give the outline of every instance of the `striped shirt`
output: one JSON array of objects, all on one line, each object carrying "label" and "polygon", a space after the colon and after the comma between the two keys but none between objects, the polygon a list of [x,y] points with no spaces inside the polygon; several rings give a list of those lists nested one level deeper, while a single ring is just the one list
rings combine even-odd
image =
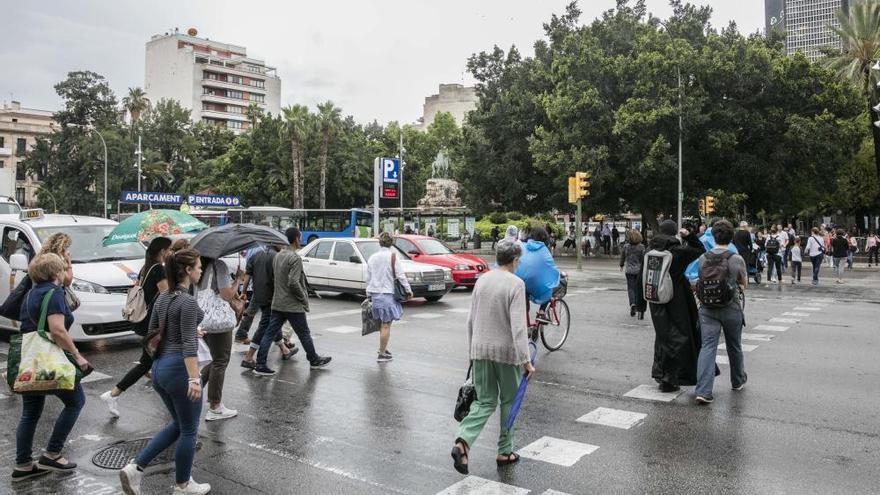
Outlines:
[{"label": "striped shirt", "polygon": [[195,297],[185,292],[170,293],[166,292],[160,295],[154,304],[149,329],[157,328],[160,322],[167,317],[164,334],[159,350],[159,354],[172,353],[180,353],[185,357],[196,357],[198,348],[197,339],[197,328],[203,319],[204,313],[199,307]]}]

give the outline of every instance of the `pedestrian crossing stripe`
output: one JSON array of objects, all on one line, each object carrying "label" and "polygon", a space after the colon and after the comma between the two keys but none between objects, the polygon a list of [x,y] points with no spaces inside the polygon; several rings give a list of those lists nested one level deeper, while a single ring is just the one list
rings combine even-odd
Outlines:
[{"label": "pedestrian crossing stripe", "polygon": [[545,491],[540,495],[569,495],[569,494],[555,490],[551,489],[549,489]]},{"label": "pedestrian crossing stripe", "polygon": [[681,390],[670,392],[663,392],[659,390],[658,386],[654,385],[640,385],[623,395],[624,397],[663,402],[671,402],[683,392]]},{"label": "pedestrian crossing stripe", "polygon": [[716,355],[716,363],[718,364],[729,365],[729,360],[728,356],[724,355]]},{"label": "pedestrian crossing stripe", "polygon": [[823,309],[824,308],[816,307],[811,307],[805,306],[803,307],[795,307],[794,310],[797,311],[822,311]]},{"label": "pedestrian crossing stripe", "polygon": [[112,378],[111,376],[106,374],[95,371],[93,372],[81,380],[81,383],[90,383],[104,380]]},{"label": "pedestrian crossing stripe", "polygon": [[774,317],[769,320],[770,322],[775,323],[784,323],[795,324],[799,322],[800,320],[796,318],[782,318]]},{"label": "pedestrian crossing stripe", "polygon": [[444,315],[437,313],[421,313],[417,314],[413,314],[410,318],[425,319],[431,319],[442,318]]},{"label": "pedestrian crossing stripe", "polygon": [[775,335],[763,334],[758,334],[742,332],[742,339],[747,340],[765,341],[768,342],[775,338]]},{"label": "pedestrian crossing stripe", "polygon": [[752,329],[755,329],[753,330],[766,331],[783,332],[787,331],[790,327],[783,326],[765,325],[758,325]]},{"label": "pedestrian crossing stripe", "polygon": [[[756,345],[742,343],[741,348],[743,352],[751,352],[759,347]],[[723,344],[719,344],[718,349],[721,350],[725,350],[727,349],[726,344],[722,343]]]},{"label": "pedestrian crossing stripe", "polygon": [[451,309],[446,309],[447,312],[454,313],[469,313],[471,309],[465,308],[449,308]]},{"label": "pedestrian crossing stripe", "polygon": [[811,316],[811,313],[795,312],[785,312],[781,314],[784,316],[803,317],[807,317]]},{"label": "pedestrian crossing stripe", "polygon": [[577,463],[581,458],[594,452],[600,448],[594,445],[545,436],[518,450],[518,453],[523,457],[558,465],[566,467],[570,467]]},{"label": "pedestrian crossing stripe", "polygon": [[647,414],[602,407],[600,407],[575,420],[578,422],[588,423],[612,427],[627,430],[641,423],[647,416]]},{"label": "pedestrian crossing stripe", "polygon": [[436,495],[527,495],[530,490],[503,483],[489,480],[475,476],[468,476],[460,481],[441,491]]},{"label": "pedestrian crossing stripe", "polygon": [[345,334],[357,332],[363,330],[359,327],[347,325],[342,325],[340,326],[336,326],[324,329],[323,331],[335,333]]}]

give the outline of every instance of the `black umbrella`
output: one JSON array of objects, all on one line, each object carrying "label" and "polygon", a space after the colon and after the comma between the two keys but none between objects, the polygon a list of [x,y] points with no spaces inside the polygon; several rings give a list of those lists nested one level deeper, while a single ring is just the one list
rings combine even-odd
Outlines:
[{"label": "black umbrella", "polygon": [[216,259],[228,255],[241,252],[257,246],[276,245],[285,246],[289,244],[285,235],[269,227],[251,224],[227,224],[227,225],[212,227],[202,231],[192,239],[191,244],[203,256]]}]

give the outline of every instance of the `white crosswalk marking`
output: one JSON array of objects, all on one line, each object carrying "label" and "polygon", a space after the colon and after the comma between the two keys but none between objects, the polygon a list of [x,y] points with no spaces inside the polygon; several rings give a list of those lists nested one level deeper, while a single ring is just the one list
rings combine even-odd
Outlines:
[{"label": "white crosswalk marking", "polygon": [[783,312],[782,315],[784,316],[803,317],[807,317],[811,316],[811,313],[795,312]]},{"label": "white crosswalk marking", "polygon": [[324,329],[322,330],[328,332],[344,334],[352,333],[361,331],[362,329],[359,327],[347,325],[339,325],[341,326],[336,326]]},{"label": "white crosswalk marking", "polygon": [[790,327],[783,326],[765,325],[758,325],[752,329],[755,329],[753,330],[766,331],[783,332],[787,331]]},{"label": "white crosswalk marking", "polygon": [[623,395],[625,397],[664,402],[669,402],[673,400],[681,394],[682,390],[671,392],[661,392],[657,385],[641,385]]},{"label": "white crosswalk marking", "polygon": [[110,375],[105,374],[95,371],[93,371],[90,375],[82,379],[80,383],[88,383],[95,382],[112,378]]},{"label": "white crosswalk marking", "polygon": [[784,323],[795,324],[797,323],[801,320],[797,318],[783,318],[775,317],[768,320],[772,323]]},{"label": "white crosswalk marking", "polygon": [[823,308],[812,306],[804,306],[800,307],[795,307],[794,310],[797,311],[809,311],[813,312],[818,311],[822,311]]},{"label": "white crosswalk marking", "polygon": [[590,423],[624,429],[629,429],[638,424],[647,417],[647,414],[608,408],[600,407],[577,419],[578,422]]},{"label": "white crosswalk marking", "polygon": [[529,494],[530,490],[481,478],[476,476],[469,476],[438,493],[437,495],[524,495]]},{"label": "white crosswalk marking", "polygon": [[524,447],[519,450],[519,454],[523,457],[568,467],[572,466],[580,460],[583,456],[588,455],[597,450],[599,446],[545,436]]},{"label": "white crosswalk marking", "polygon": [[555,490],[551,489],[549,489],[545,491],[540,495],[569,495],[569,494]]},{"label": "white crosswalk marking", "polygon": [[431,319],[442,318],[444,315],[437,313],[419,313],[411,316],[411,318],[424,319]]},{"label": "white crosswalk marking", "polygon": [[358,309],[356,310],[344,310],[332,312],[317,314],[311,314],[308,316],[308,320],[311,321],[350,315],[360,314],[362,310]]},{"label": "white crosswalk marking", "polygon": [[[756,345],[742,343],[741,346],[743,352],[751,352],[759,347]],[[726,350],[726,344],[722,343],[723,344],[719,344],[718,349],[721,350]]]},{"label": "white crosswalk marking", "polygon": [[717,355],[716,358],[716,364],[730,365],[729,364],[729,360],[728,356],[724,355]]},{"label": "white crosswalk marking", "polygon": [[461,313],[465,314],[470,312],[470,309],[466,308],[451,308],[446,310],[447,312],[454,313]]},{"label": "white crosswalk marking", "polygon": [[747,340],[766,341],[768,342],[775,338],[775,335],[764,334],[760,334],[748,333],[744,332],[742,335],[742,339]]}]

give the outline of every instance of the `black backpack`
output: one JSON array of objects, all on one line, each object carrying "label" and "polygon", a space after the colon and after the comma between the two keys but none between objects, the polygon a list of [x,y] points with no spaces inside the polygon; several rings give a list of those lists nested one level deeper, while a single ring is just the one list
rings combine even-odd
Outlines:
[{"label": "black backpack", "polygon": [[779,253],[781,244],[778,236],[774,235],[767,238],[765,245],[765,249],[768,254],[774,255]]},{"label": "black backpack", "polygon": [[733,254],[730,250],[720,254],[709,251],[704,254],[705,258],[699,269],[699,278],[696,286],[697,296],[703,305],[709,308],[724,308],[736,297],[736,283],[731,277],[729,267],[729,261]]}]

